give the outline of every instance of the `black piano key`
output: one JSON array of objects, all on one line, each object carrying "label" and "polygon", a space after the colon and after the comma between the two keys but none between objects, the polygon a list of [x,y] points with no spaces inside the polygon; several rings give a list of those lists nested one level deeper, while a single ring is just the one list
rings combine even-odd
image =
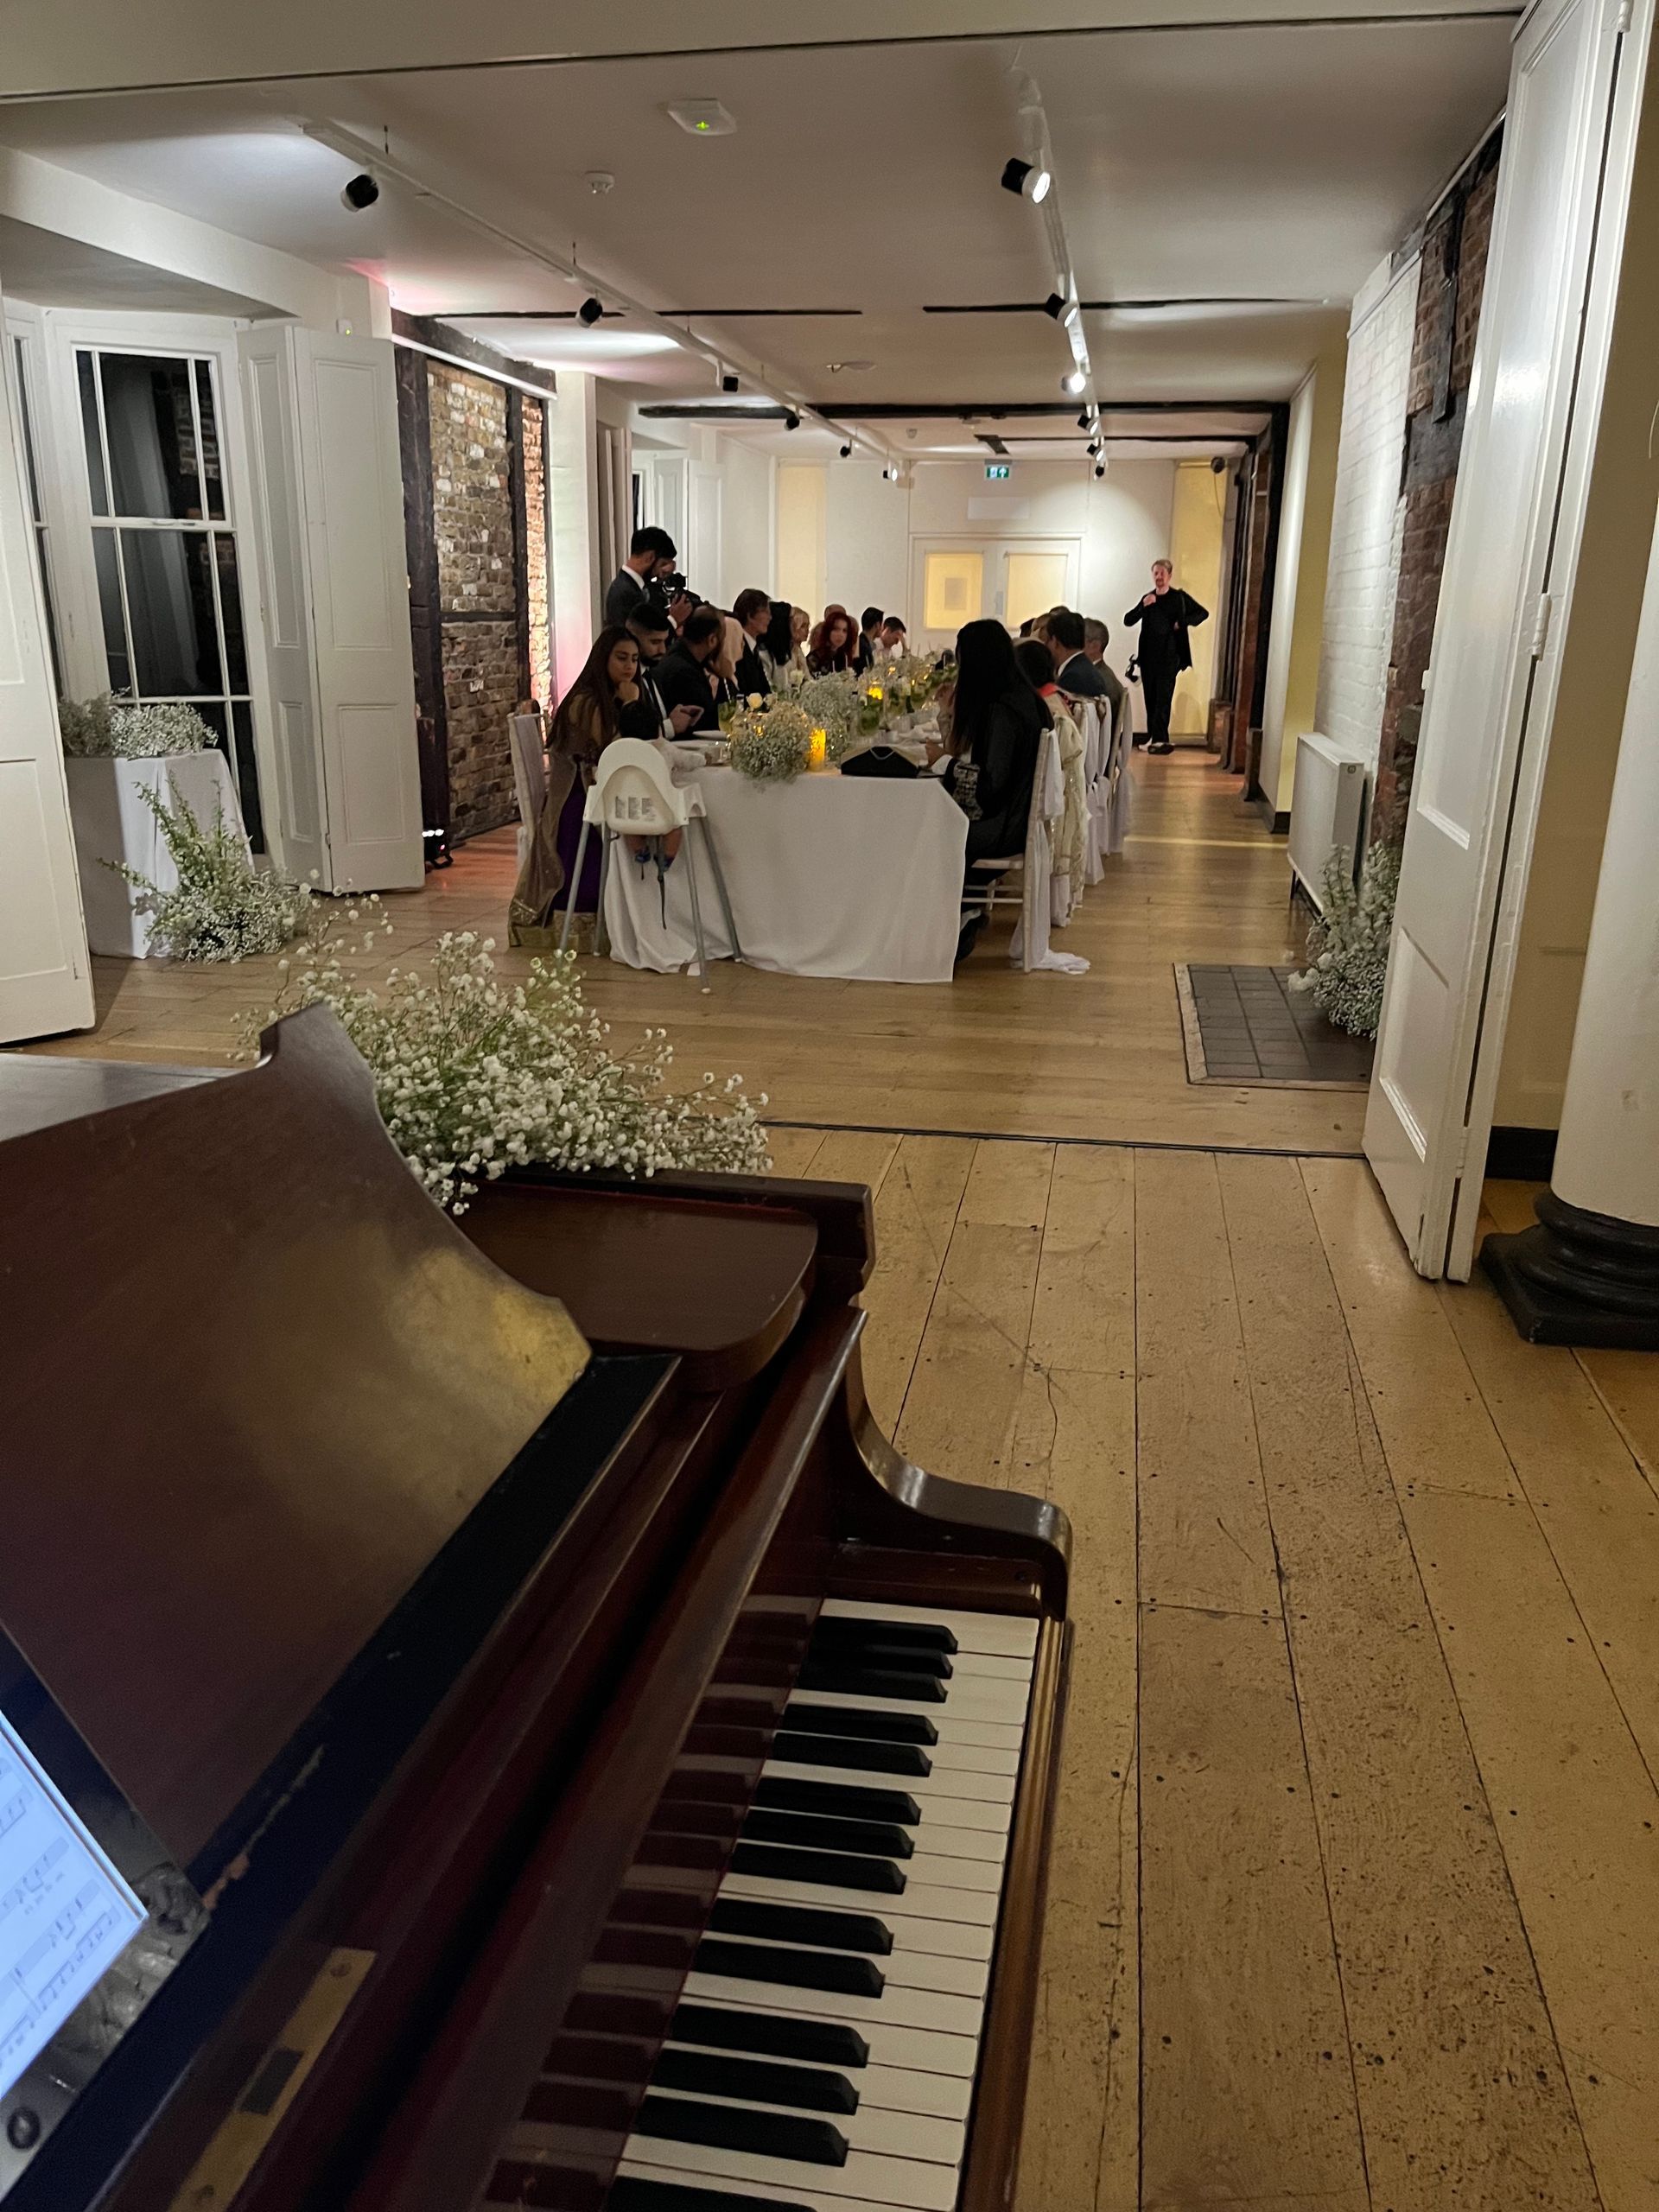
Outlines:
[{"label": "black piano key", "polygon": [[858,2109],[859,2095],[852,2082],[841,2073],[697,2052],[668,2050],[660,2056],[652,2077],[654,2086],[700,2094],[850,2114]]},{"label": "black piano key", "polygon": [[772,1741],[772,1758],[811,1765],[845,1767],[855,1770],[926,1777],[932,1772],[932,1761],[922,1749],[915,1745],[880,1744],[838,1738],[823,1738],[793,1731],[780,1731]]},{"label": "black piano key", "polygon": [[906,1859],[913,1854],[914,1842],[906,1829],[892,1823],[833,1819],[815,1815],[758,1809],[747,1815],[742,1832],[744,1838],[753,1841],[793,1844],[809,1848],[837,1851],[895,1859]]},{"label": "black piano key", "polygon": [[893,1936],[883,1923],[871,1915],[776,1904],[739,1897],[722,1897],[715,1904],[708,1924],[717,1932],[879,1955],[890,1954]]},{"label": "black piano key", "polygon": [[880,1672],[890,1669],[943,1680],[952,1679],[954,1671],[950,1659],[943,1653],[874,1642],[852,1643],[837,1637],[826,1640],[815,1637],[808,1648],[806,1660],[808,1664],[850,1666]]},{"label": "black piano key", "polygon": [[741,1842],[732,1854],[732,1870],[753,1877],[895,1895],[904,1891],[906,1877],[897,1865],[883,1859],[802,1850]]},{"label": "black piano key", "polygon": [[792,1700],[785,1710],[779,1725],[814,1732],[932,1746],[939,1741],[937,1726],[925,1716],[895,1713],[887,1713]]},{"label": "black piano key", "polygon": [[756,2157],[767,2157],[823,2166],[843,2166],[849,2151],[846,2137],[831,2122],[755,2110],[648,2094],[635,2118],[635,2133],[662,2139],[715,2146]]},{"label": "black piano key", "polygon": [[799,2202],[746,2194],[735,2195],[715,2187],[691,2186],[623,2177],[615,2180],[605,2199],[605,2212],[804,2212]]},{"label": "black piano key", "polygon": [[798,1688],[810,1691],[902,1700],[913,1703],[945,1702],[947,1694],[938,1679],[931,1674],[861,1669],[851,1655],[846,1660],[810,1657],[798,1676]]},{"label": "black piano key", "polygon": [[869,1957],[707,1938],[697,1946],[693,1969],[701,1974],[728,1979],[768,1982],[791,1988],[811,1989],[878,1999],[885,1989],[885,1976]]},{"label": "black piano key", "polygon": [[906,1792],[854,1784],[836,1784],[804,1779],[763,1777],[755,1789],[754,1803],[770,1808],[899,1823],[908,1827],[918,1824],[922,1816],[918,1803]]},{"label": "black piano key", "polygon": [[947,1654],[956,1654],[959,1644],[953,1632],[943,1624],[901,1622],[868,1617],[820,1613],[813,1626],[814,1637],[838,1638],[849,1642],[879,1642],[896,1646],[937,1650]]},{"label": "black piano key", "polygon": [[668,2029],[668,2039],[677,2043],[859,2069],[868,2066],[868,2044],[851,2026],[802,2016],[788,2017],[683,2001],[674,2011]]}]

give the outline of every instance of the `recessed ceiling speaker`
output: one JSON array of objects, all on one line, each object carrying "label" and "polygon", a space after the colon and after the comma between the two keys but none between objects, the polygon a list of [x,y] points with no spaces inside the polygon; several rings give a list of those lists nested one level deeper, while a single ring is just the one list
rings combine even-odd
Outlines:
[{"label": "recessed ceiling speaker", "polygon": [[602,303],[598,297],[591,296],[584,300],[577,310],[577,319],[584,327],[592,327],[601,321],[604,314]]},{"label": "recessed ceiling speaker", "polygon": [[689,135],[702,137],[732,135],[738,128],[735,119],[718,99],[697,99],[669,104],[666,113]]},{"label": "recessed ceiling speaker", "polygon": [[1005,164],[1001,178],[1002,188],[1036,204],[1040,204],[1047,196],[1052,186],[1052,176],[1047,169],[1024,159],[1014,156]]},{"label": "recessed ceiling speaker", "polygon": [[341,203],[349,212],[359,213],[365,212],[377,202],[380,195],[380,188],[376,178],[365,172],[355,175],[346,182],[340,194]]}]

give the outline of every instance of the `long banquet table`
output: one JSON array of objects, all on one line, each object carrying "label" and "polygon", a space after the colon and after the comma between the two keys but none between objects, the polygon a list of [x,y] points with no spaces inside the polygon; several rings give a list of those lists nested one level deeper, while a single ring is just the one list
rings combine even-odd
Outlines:
[{"label": "long banquet table", "polygon": [[[722,867],[743,957],[755,967],[805,976],[918,982],[950,982],[958,933],[968,819],[935,778],[904,780],[809,773],[787,785],[760,785],[727,766],[702,766],[691,777],[706,805],[708,823]],[[666,877],[666,919],[654,865],[642,866],[613,844],[607,883],[605,917],[614,958],[632,966],[665,972],[688,965],[696,956],[686,852],[683,850]],[[733,954],[698,827],[693,826],[704,939],[710,959]]]}]

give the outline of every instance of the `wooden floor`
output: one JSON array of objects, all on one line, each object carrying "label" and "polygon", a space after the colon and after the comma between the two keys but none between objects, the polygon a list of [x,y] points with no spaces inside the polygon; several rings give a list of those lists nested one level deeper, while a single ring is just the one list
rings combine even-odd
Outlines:
[{"label": "wooden floor", "polygon": [[[583,963],[589,997],[619,1027],[664,1024],[695,1069],[735,1070],[770,1097],[773,1119],[826,1124],[1352,1154],[1357,1152],[1363,1096],[1335,1090],[1232,1089],[1188,1084],[1173,963],[1282,962],[1299,944],[1289,918],[1284,839],[1272,839],[1205,753],[1184,750],[1164,760],[1135,760],[1138,807],[1132,838],[1062,939],[1093,963],[1087,976],[1017,974],[1006,961],[1007,925],[988,934],[952,985],[923,987],[796,979],[720,963],[706,998],[690,977],[641,975],[607,961]],[[47,1049],[191,1061],[219,1058],[230,1048],[237,1014],[273,995],[275,962],[268,959],[219,969],[122,961],[95,962],[100,1023],[87,1038],[57,1039]],[[461,847],[454,868],[385,903],[397,925],[382,965],[414,963],[442,929],[474,928],[505,944],[505,911],[514,872],[512,834],[503,831]],[[524,956],[501,955],[509,971]]]},{"label": "wooden floor", "polygon": [[[726,969],[708,1000],[688,982],[597,969],[593,994],[618,1021],[671,1017],[696,1068],[736,1064],[788,1119],[843,1126],[775,1130],[777,1170],[868,1182],[874,1191],[880,1262],[868,1292],[868,1364],[876,1412],[910,1456],[937,1473],[1045,1493],[1075,1525],[1075,1659],[1019,2212],[1659,2212],[1659,1361],[1526,1349],[1485,1287],[1429,1287],[1413,1275],[1367,1171],[1353,1152],[1362,1102],[1344,1093],[1208,1092],[1185,1085],[1169,963],[1281,957],[1283,868],[1211,768],[1182,758],[1140,765],[1146,838],[1071,938],[1097,961],[1090,979],[1016,978],[982,952],[953,992],[796,983]],[[270,981],[254,973],[105,964],[101,1030],[67,1049],[161,1058],[209,1058]],[[407,907],[393,959],[448,925],[497,926],[507,861],[474,851]],[[1255,1147],[1255,1153],[1009,1141],[1017,1133]],[[1529,1192],[1494,1185],[1488,1204],[1503,1227],[1524,1220]]]},{"label": "wooden floor", "polygon": [[[1484,1285],[1435,1288],[1415,1279],[1360,1162],[785,1131],[778,1167],[871,1184],[881,1259],[867,1299],[872,1401],[907,1455],[936,1472],[1047,1495],[1074,1521],[1076,1653],[1019,2212],[1645,2212],[1659,2190],[1659,1361],[1525,1348]],[[1529,1192],[1494,1185],[1488,1202],[1508,1227],[1528,1218]]]}]

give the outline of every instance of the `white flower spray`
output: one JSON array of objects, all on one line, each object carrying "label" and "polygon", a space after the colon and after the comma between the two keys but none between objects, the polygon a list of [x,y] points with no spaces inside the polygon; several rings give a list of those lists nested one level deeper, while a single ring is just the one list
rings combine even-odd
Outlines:
[{"label": "white flower spray", "polygon": [[1357,891],[1340,853],[1332,853],[1325,872],[1325,912],[1309,929],[1307,968],[1290,979],[1293,988],[1310,993],[1315,1004],[1332,1024],[1360,1037],[1375,1037],[1379,1022],[1400,871],[1400,852],[1395,845],[1378,841],[1366,852]]}]

